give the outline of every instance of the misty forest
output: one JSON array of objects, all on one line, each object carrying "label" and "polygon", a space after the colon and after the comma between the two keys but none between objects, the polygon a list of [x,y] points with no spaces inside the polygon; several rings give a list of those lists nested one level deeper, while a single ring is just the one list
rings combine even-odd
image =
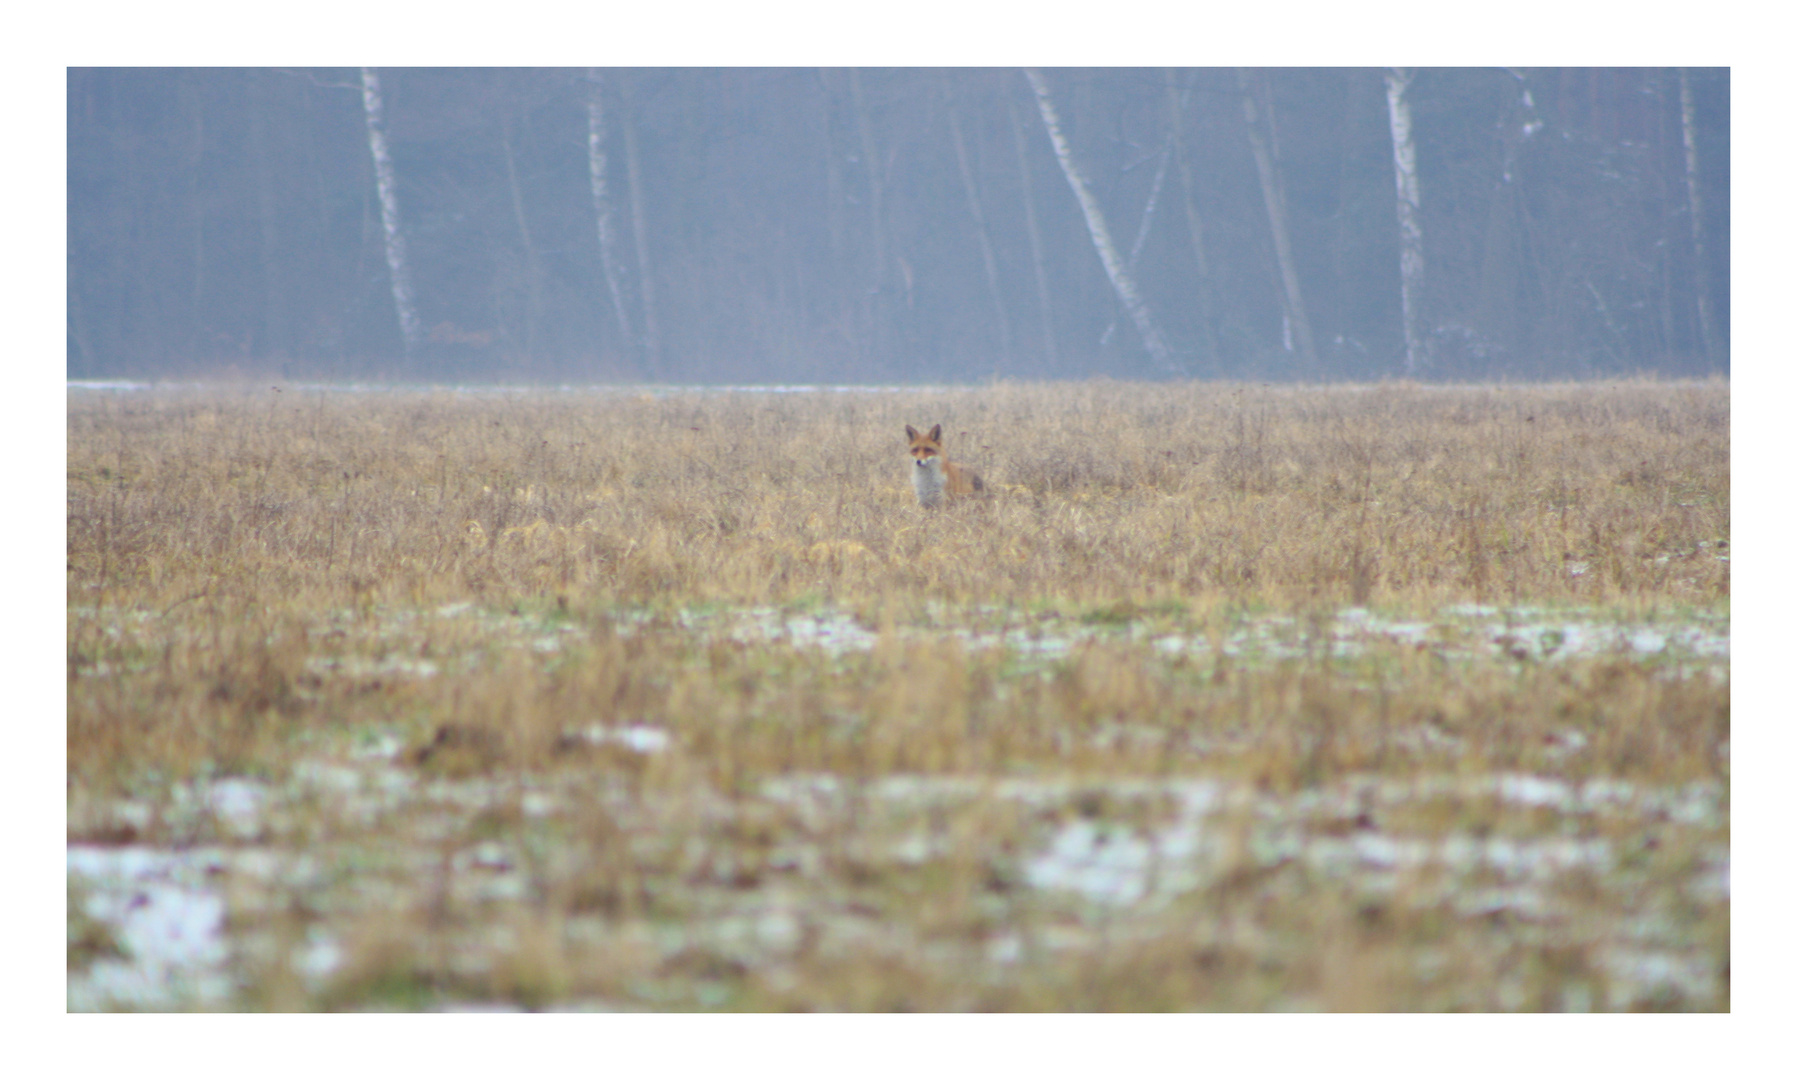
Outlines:
[{"label": "misty forest", "polygon": [[71,379],[247,375],[416,382],[963,383],[995,378],[1529,380],[1631,373],[1726,374],[1729,368],[1729,78],[1727,69],[71,69],[68,74],[68,369]]}]

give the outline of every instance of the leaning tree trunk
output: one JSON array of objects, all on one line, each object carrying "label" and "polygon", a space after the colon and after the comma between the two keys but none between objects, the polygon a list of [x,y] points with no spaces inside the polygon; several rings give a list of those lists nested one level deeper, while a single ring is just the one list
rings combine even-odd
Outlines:
[{"label": "leaning tree trunk", "polygon": [[852,102],[856,115],[864,165],[867,172],[873,260],[873,285],[876,290],[884,288],[886,280],[887,233],[884,210],[884,176],[870,114],[865,101],[858,69],[852,68],[848,70]]},{"label": "leaning tree trunk", "polygon": [[[1011,329],[1003,298],[996,260],[977,184],[968,157],[949,76],[945,72],[942,77],[947,116],[960,170],[984,265],[988,286],[1000,332],[1001,360],[1008,368],[1012,347]],[[994,374],[998,372],[1000,366],[994,365]]]},{"label": "leaning tree trunk", "polygon": [[508,184],[514,215],[525,257],[526,289],[525,324],[525,356],[534,362],[539,322],[542,306],[540,290],[541,274],[537,253],[530,230],[521,186],[515,164],[510,115],[503,115],[501,121],[501,134]]},{"label": "leaning tree trunk", "polygon": [[1395,169],[1399,231],[1402,316],[1406,350],[1405,373],[1414,377],[1422,363],[1425,345],[1420,328],[1420,307],[1424,278],[1424,257],[1420,215],[1420,193],[1407,92],[1414,78],[1414,69],[1390,68],[1385,75]]},{"label": "leaning tree trunk", "polygon": [[1716,327],[1711,302],[1696,141],[1696,114],[1688,69],[1679,68],[1681,114],[1688,200],[1693,246],[1695,288],[1702,346],[1706,362],[1713,364],[1718,356]]},{"label": "leaning tree trunk", "polygon": [[382,98],[378,76],[372,68],[363,67],[361,71],[364,109],[381,210],[386,255],[395,307],[405,351],[408,355],[414,352],[422,340],[421,325],[415,308],[405,240],[400,224],[394,172],[385,137]]},{"label": "leaning tree trunk", "polygon": [[1318,372],[1319,366],[1291,246],[1284,198],[1276,161],[1260,128],[1260,109],[1247,71],[1238,69],[1238,79],[1242,92],[1247,131],[1251,150],[1256,164],[1280,273],[1282,303],[1287,323],[1303,361],[1312,372]]},{"label": "leaning tree trunk", "polygon": [[1118,297],[1133,320],[1146,347],[1157,366],[1173,376],[1185,374],[1162,338],[1128,267],[1112,240],[1101,209],[1074,161],[1069,143],[1063,133],[1046,81],[1037,69],[1023,69],[1033,89],[1044,124],[1063,172],[1083,212],[1091,238]]},{"label": "leaning tree trunk", "polygon": [[1053,309],[1049,287],[1044,249],[1037,218],[1025,136],[1017,114],[1014,97],[1006,93],[1006,101],[1017,152],[1023,204],[1041,315],[1041,324],[1048,370],[1052,372],[1058,368],[1057,346],[1053,328]]},{"label": "leaning tree trunk", "polygon": [[253,163],[259,227],[259,266],[264,300],[260,345],[263,356],[283,357],[290,351],[285,287],[280,270],[282,264],[274,170],[268,147],[267,128],[268,98],[265,81],[274,76],[258,73],[249,79],[250,103],[249,144]]},{"label": "leaning tree trunk", "polygon": [[[864,350],[877,364],[890,363],[890,342],[898,325],[895,315],[895,299],[888,291],[890,240],[885,211],[885,170],[858,69],[850,67],[848,74],[851,103],[854,110],[868,186],[867,210],[869,215],[872,259],[871,281],[863,300],[864,324],[867,328]],[[909,299],[909,274],[905,282]]]},{"label": "leaning tree trunk", "polygon": [[1485,228],[1479,282],[1477,324],[1485,334],[1514,350],[1526,340],[1526,328],[1517,316],[1519,263],[1517,252],[1519,165],[1523,148],[1542,128],[1525,74],[1517,69],[1505,69],[1512,82],[1499,125],[1502,156],[1500,175],[1495,185]]},{"label": "leaning tree trunk", "polygon": [[595,69],[588,69],[589,88],[587,100],[589,176],[597,224],[597,234],[601,267],[626,353],[635,353],[635,341],[618,271],[620,263],[608,183],[607,155],[604,148],[606,129],[604,113],[602,74]]},{"label": "leaning tree trunk", "polygon": [[1216,336],[1210,269],[1206,251],[1202,221],[1196,207],[1194,184],[1189,161],[1185,154],[1181,132],[1185,106],[1176,87],[1174,71],[1169,68],[1165,73],[1171,130],[1170,134],[1173,157],[1178,170],[1183,196],[1183,207],[1191,239],[1197,271],[1196,289],[1200,320],[1200,335],[1205,357],[1212,365],[1221,365]]},{"label": "leaning tree trunk", "polygon": [[[1138,225],[1138,229],[1125,262],[1127,269],[1133,274],[1151,231],[1152,223],[1172,157],[1172,135],[1170,131],[1159,156],[1159,162]],[[1117,323],[1114,314],[1112,320],[1100,337],[1101,344],[1107,344],[1114,335]]]},{"label": "leaning tree trunk", "polygon": [[627,170],[630,188],[633,228],[637,258],[639,290],[643,307],[644,327],[643,349],[652,375],[659,376],[661,367],[661,341],[649,245],[645,195],[642,181],[635,123],[629,112],[629,102],[626,98],[626,107],[622,118]]}]

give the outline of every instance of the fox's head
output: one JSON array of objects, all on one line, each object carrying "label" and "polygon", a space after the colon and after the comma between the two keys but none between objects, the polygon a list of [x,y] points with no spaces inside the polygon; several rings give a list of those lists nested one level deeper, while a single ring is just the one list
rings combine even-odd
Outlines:
[{"label": "fox's head", "polygon": [[910,453],[919,468],[928,469],[939,466],[942,454],[941,433],[941,424],[936,424],[927,435],[908,425],[905,430],[910,440]]}]

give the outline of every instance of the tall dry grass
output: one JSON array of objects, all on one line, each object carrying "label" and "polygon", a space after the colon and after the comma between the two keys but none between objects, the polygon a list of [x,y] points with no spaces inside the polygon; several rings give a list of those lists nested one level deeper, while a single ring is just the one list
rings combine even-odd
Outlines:
[{"label": "tall dry grass", "polygon": [[[1415,614],[1463,603],[1727,617],[1730,418],[1725,384],[1628,383],[1538,387],[999,386],[955,391],[752,393],[157,391],[149,394],[72,393],[69,406],[68,645],[71,839],[192,844],[214,827],[167,812],[124,823],[103,806],[126,794],[161,806],[172,782],[227,774],[272,777],[365,733],[398,733],[400,767],[430,783],[497,783],[510,794],[477,815],[382,824],[430,840],[400,887],[412,909],[370,908],[351,920],[351,968],[327,993],[307,997],[277,963],[256,982],[271,1008],[490,993],[537,1005],[666,978],[728,983],[749,1008],[1262,1008],[1295,994],[1329,1008],[1497,1007],[1477,990],[1483,964],[1525,965],[1530,1007],[1551,1007],[1566,980],[1592,979],[1594,944],[1570,961],[1455,922],[1434,900],[1367,902],[1245,855],[1172,927],[1136,946],[1041,959],[1024,983],[973,990],[966,971],[924,962],[920,953],[802,951],[801,973],[770,982],[703,952],[658,952],[637,935],[644,920],[699,920],[713,891],[748,894],[777,879],[794,838],[821,845],[824,870],[809,903],[870,907],[920,942],[981,942],[1006,926],[1045,926],[1014,880],[1034,818],[987,798],[916,823],[944,852],[922,870],[876,853],[883,825],[871,803],[818,824],[757,794],[781,777],[824,774],[854,786],[893,777],[1217,778],[1278,799],[1358,778],[1525,773],[1666,785],[1727,782],[1728,683],[1625,657],[1467,663],[1410,646],[1255,663],[1208,654],[1166,657],[1124,632],[1040,665],[919,628],[1159,625],[1218,643],[1258,613],[1286,613],[1323,630],[1348,605]],[[580,806],[532,868],[534,904],[501,918],[512,942],[478,978],[451,969],[449,943],[494,921],[436,869],[477,839],[536,837],[519,793],[548,785]],[[740,638],[693,620],[761,605],[853,613],[880,641],[848,655]],[[903,427],[942,422],[949,455],[982,471],[991,494],[930,513],[914,505]],[[1402,818],[1421,834],[1530,827],[1499,806],[1453,804]],[[324,807],[274,840],[304,847],[381,833]],[[580,737],[583,728],[634,724],[668,733],[671,751],[646,755]],[[1694,839],[1644,853],[1650,881],[1672,882],[1696,860]],[[1450,985],[1420,980],[1404,958],[1424,940],[1448,946]],[[1726,902],[1690,918],[1726,959]],[[1115,807],[1080,796],[1064,813],[1104,818]],[[1622,901],[1606,882],[1581,901],[1593,912]],[[613,928],[600,946],[571,928],[586,918]],[[284,942],[302,917],[259,918]],[[1252,941],[1286,942],[1276,964]]]},{"label": "tall dry grass", "polygon": [[[155,609],[200,596],[246,603],[428,604],[463,598],[603,604],[784,603],[811,597],[852,604],[933,599],[1011,604],[1173,599],[1192,604],[1428,606],[1452,601],[1713,604],[1727,596],[1727,564],[1693,555],[1728,538],[1728,405],[1725,385],[1636,383],[1548,387],[1291,389],[1244,386],[1005,385],[973,391],[810,394],[406,394],[203,393],[72,397],[69,420],[70,599]],[[920,513],[905,482],[904,422],[944,422],[950,454],[984,470],[995,494],[949,514]]]}]

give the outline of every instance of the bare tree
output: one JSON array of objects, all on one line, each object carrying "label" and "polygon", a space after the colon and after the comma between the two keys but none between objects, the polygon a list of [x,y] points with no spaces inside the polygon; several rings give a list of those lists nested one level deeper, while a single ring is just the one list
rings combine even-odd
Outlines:
[{"label": "bare tree", "polygon": [[873,257],[874,289],[882,289],[886,281],[887,267],[887,235],[884,205],[884,173],[880,163],[880,156],[858,69],[850,68],[849,83],[862,149],[862,156],[868,179],[869,204]]},{"label": "bare tree", "polygon": [[1716,327],[1711,303],[1703,215],[1703,203],[1696,138],[1697,118],[1688,69],[1678,68],[1687,194],[1692,236],[1696,299],[1702,345],[1706,361],[1713,364],[1718,356]]},{"label": "bare tree", "polygon": [[1130,270],[1111,239],[1101,208],[1073,158],[1070,146],[1063,132],[1045,79],[1037,69],[1023,69],[1035,93],[1039,110],[1065,177],[1082,209],[1091,239],[1119,299],[1134,322],[1145,345],[1156,365],[1169,374],[1184,375],[1185,371],[1173,356],[1153,322],[1149,308],[1140,294]]},{"label": "bare tree", "polygon": [[[1138,227],[1126,261],[1129,272],[1134,273],[1150,233],[1162,190],[1172,158],[1173,132],[1170,128],[1158,156],[1158,164],[1138,223]],[[1101,343],[1109,343],[1116,330],[1116,321],[1114,317],[1100,338]]]},{"label": "bare tree", "polygon": [[422,340],[421,325],[415,308],[405,238],[401,229],[394,171],[386,141],[380,81],[374,69],[365,67],[361,71],[363,103],[381,210],[386,255],[395,307],[404,346],[408,354],[414,352]]},{"label": "bare tree", "polygon": [[820,126],[824,143],[825,175],[828,219],[832,256],[839,270],[846,242],[847,227],[843,209],[847,201],[845,185],[835,138],[831,104],[833,97],[829,72],[821,67],[817,72],[819,86],[822,92],[820,98]]},{"label": "bare tree", "polygon": [[[1010,323],[1003,299],[997,264],[979,191],[969,159],[957,111],[952,83],[945,71],[942,76],[942,86],[949,125],[956,152],[958,164],[983,261],[987,281],[1000,333],[1002,363],[1008,368],[1011,358],[1012,344]],[[994,364],[994,372],[999,371],[999,364]]]},{"label": "bare tree", "polygon": [[1057,349],[1053,326],[1053,307],[1050,293],[1042,238],[1037,219],[1031,170],[1029,166],[1026,140],[1013,97],[1007,93],[1006,102],[1016,147],[1026,225],[1029,239],[1040,310],[1046,361],[1051,372],[1058,367]]},{"label": "bare tree", "polygon": [[1188,226],[1197,272],[1195,288],[1199,310],[1200,336],[1206,360],[1215,366],[1220,360],[1215,328],[1213,289],[1202,221],[1197,209],[1194,183],[1190,163],[1185,153],[1182,129],[1184,121],[1185,103],[1177,89],[1175,73],[1170,67],[1165,73],[1166,89],[1170,118],[1170,142],[1181,185],[1184,213]]},{"label": "bare tree", "polygon": [[596,220],[600,262],[615,318],[627,353],[635,353],[635,339],[620,280],[619,270],[620,262],[609,189],[608,160],[604,144],[607,135],[603,96],[603,76],[597,69],[589,68],[587,72],[587,138],[589,177]]},{"label": "bare tree", "polygon": [[515,162],[512,129],[512,118],[509,111],[501,114],[500,123],[501,141],[512,208],[525,256],[525,333],[524,352],[526,357],[533,357],[536,350],[538,323],[542,306],[540,292],[541,274],[537,252],[531,233]]},{"label": "bare tree", "polygon": [[1385,74],[1397,193],[1397,211],[1400,245],[1400,276],[1403,329],[1406,348],[1405,373],[1414,377],[1423,362],[1425,346],[1419,323],[1424,274],[1424,256],[1420,214],[1420,195],[1409,105],[1407,94],[1415,75],[1414,69],[1391,68]]},{"label": "bare tree", "polygon": [[265,354],[283,356],[289,348],[285,284],[281,272],[281,246],[278,231],[279,215],[276,202],[274,170],[270,158],[266,117],[268,96],[267,75],[258,71],[250,81],[249,141],[257,203],[260,275],[263,288],[264,317],[260,344]]},{"label": "bare tree", "polygon": [[1483,235],[1477,321],[1484,331],[1513,344],[1521,339],[1521,330],[1516,317],[1519,263],[1517,229],[1519,216],[1518,165],[1523,148],[1543,127],[1526,74],[1517,69],[1506,69],[1509,93],[1500,115],[1499,132],[1502,148],[1501,173],[1494,187]]},{"label": "bare tree", "polygon": [[[1247,133],[1259,176],[1263,199],[1268,215],[1280,276],[1282,306],[1289,331],[1306,366],[1313,372],[1318,372],[1319,366],[1290,241],[1283,186],[1269,138],[1262,130],[1262,113],[1266,113],[1270,122],[1270,93],[1265,95],[1265,87],[1256,88],[1249,71],[1238,68],[1238,80],[1242,91]],[[1256,98],[1264,94],[1269,101],[1264,110]]]},{"label": "bare tree", "polygon": [[207,340],[205,310],[207,291],[207,219],[204,180],[205,176],[206,114],[204,97],[197,74],[189,73],[183,84],[183,94],[192,118],[192,133],[188,171],[187,195],[193,221],[191,256],[192,278],[188,315],[191,346],[197,350],[209,350],[212,343]]},{"label": "bare tree", "polygon": [[638,270],[638,284],[643,309],[644,331],[643,348],[651,374],[659,374],[661,365],[661,342],[649,243],[646,204],[635,121],[631,114],[631,99],[626,93],[622,121]]}]

